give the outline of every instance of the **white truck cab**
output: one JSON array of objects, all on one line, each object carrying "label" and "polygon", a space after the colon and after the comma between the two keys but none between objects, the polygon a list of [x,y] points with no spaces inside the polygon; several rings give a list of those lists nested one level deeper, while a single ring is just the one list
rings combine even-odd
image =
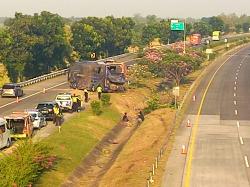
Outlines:
[{"label": "white truck cab", "polygon": [[7,123],[5,119],[1,118],[0,119],[0,149],[4,148],[5,147],[9,147],[11,144],[11,140],[10,131],[11,130],[7,129]]},{"label": "white truck cab", "polygon": [[59,93],[56,97],[55,102],[58,103],[59,107],[63,110],[65,111],[66,110],[71,111],[73,106],[72,96],[71,93]]}]

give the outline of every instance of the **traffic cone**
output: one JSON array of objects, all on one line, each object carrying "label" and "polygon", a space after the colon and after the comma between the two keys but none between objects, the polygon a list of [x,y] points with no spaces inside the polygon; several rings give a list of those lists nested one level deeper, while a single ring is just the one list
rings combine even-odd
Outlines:
[{"label": "traffic cone", "polygon": [[19,103],[19,97],[17,95],[16,99],[16,103]]},{"label": "traffic cone", "polygon": [[189,119],[188,118],[186,126],[189,127],[191,127],[191,123]]},{"label": "traffic cone", "polygon": [[46,89],[44,87],[43,89],[43,93],[46,93]]},{"label": "traffic cone", "polygon": [[182,145],[182,149],[181,154],[187,154],[187,153],[185,145]]}]

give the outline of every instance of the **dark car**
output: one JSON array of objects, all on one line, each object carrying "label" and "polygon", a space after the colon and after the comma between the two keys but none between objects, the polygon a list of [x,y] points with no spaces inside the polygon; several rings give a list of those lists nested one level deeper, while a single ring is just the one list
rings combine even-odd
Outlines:
[{"label": "dark car", "polygon": [[15,83],[7,83],[9,84],[4,84],[2,88],[1,96],[4,97],[19,97],[23,96],[23,91],[20,85],[19,85]]},{"label": "dark car", "polygon": [[55,101],[46,101],[48,102],[44,102],[38,103],[38,104],[36,108],[37,109],[41,112],[46,119],[47,120],[53,120],[53,117],[54,113],[53,108],[56,103]]}]

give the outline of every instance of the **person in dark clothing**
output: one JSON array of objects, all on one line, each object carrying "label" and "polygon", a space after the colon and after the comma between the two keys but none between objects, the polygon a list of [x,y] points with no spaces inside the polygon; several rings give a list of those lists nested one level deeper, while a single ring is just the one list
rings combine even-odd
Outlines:
[{"label": "person in dark clothing", "polygon": [[139,111],[138,117],[138,121],[140,121],[141,122],[145,120],[143,119],[145,119],[143,114],[142,111]]},{"label": "person in dark clothing", "polygon": [[89,99],[88,94],[89,94],[87,89],[84,89],[84,96],[85,100],[84,98],[85,102],[86,103],[87,103]]},{"label": "person in dark clothing", "polygon": [[122,119],[123,122],[128,122],[129,120],[126,112],[125,112]]}]

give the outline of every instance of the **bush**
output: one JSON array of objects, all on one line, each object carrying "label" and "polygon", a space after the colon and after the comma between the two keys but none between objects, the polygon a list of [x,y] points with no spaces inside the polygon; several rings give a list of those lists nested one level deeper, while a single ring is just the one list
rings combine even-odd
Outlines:
[{"label": "bush", "polygon": [[33,143],[29,140],[24,141],[20,141],[19,146],[15,149],[11,155],[4,156],[0,160],[0,186],[12,186],[25,187],[29,185],[34,183],[38,178],[41,173],[51,168],[56,158],[55,156],[51,156],[49,151],[49,147],[43,144],[39,143]]},{"label": "bush", "polygon": [[157,96],[153,96],[152,98],[147,101],[147,105],[149,105],[142,111],[146,114],[147,114],[155,110],[160,108],[160,106],[159,97]]},{"label": "bush", "polygon": [[111,104],[110,103],[111,95],[109,94],[102,94],[101,99],[102,104],[103,106],[107,106]]},{"label": "bush", "polygon": [[101,108],[101,104],[100,101],[93,101],[91,102],[91,106],[92,112],[96,115],[100,115],[102,112]]}]

